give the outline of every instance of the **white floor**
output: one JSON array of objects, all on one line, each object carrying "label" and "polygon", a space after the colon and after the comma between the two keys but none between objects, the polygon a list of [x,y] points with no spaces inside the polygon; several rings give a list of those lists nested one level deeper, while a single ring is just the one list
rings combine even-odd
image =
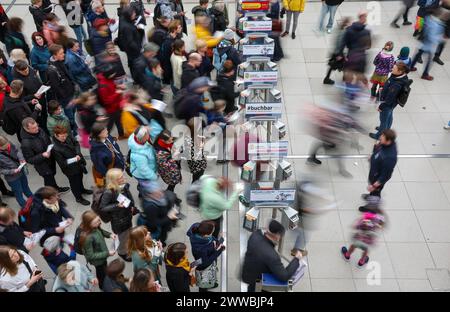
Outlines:
[{"label": "white floor", "polygon": [[[337,174],[336,160],[325,160],[320,168],[311,168],[301,160],[294,161],[295,175],[290,182],[307,175],[313,175],[340,204],[337,209],[324,216],[318,229],[313,235],[308,246],[308,272],[300,283],[295,287],[296,291],[449,291],[450,245],[450,161],[446,158],[413,158],[400,159],[392,179],[384,189],[383,196],[389,220],[389,225],[376,248],[370,254],[371,260],[379,264],[381,282],[371,287],[367,281],[369,270],[355,268],[356,256],[351,263],[344,263],[339,254],[340,247],[349,242],[352,223],[358,215],[357,208],[361,203],[360,194],[365,191],[368,165],[364,159],[346,161],[347,169],[354,177],[346,180]],[[292,155],[303,155],[308,153],[312,139],[302,117],[302,109],[309,103],[317,103],[335,98],[339,91],[335,87],[323,86],[322,79],[325,74],[328,49],[333,45],[333,35],[316,36],[314,32],[320,8],[320,3],[307,3],[305,13],[301,14],[296,39],[283,38],[282,43],[286,57],[280,63],[280,79],[278,87],[283,93],[285,106],[283,119],[287,124]],[[405,108],[396,108],[393,127],[398,133],[399,154],[450,154],[449,133],[441,128],[450,118],[450,50],[447,46],[441,58],[446,63],[443,67],[434,63],[430,73],[436,78],[432,82],[420,80],[418,72],[410,75],[414,81],[412,95]],[[374,38],[369,60],[380,50],[385,41],[394,41],[396,54],[403,45],[409,46],[413,54],[417,43],[412,37],[412,27],[390,28],[388,24],[399,8],[399,1],[381,3],[381,25],[371,27]],[[228,280],[228,291],[241,291],[241,285],[238,278],[241,218],[237,206],[228,213]],[[186,209],[187,219],[169,235],[169,242],[180,241],[189,242],[185,234],[188,227],[200,218],[196,210]],[[359,119],[367,129],[373,129],[378,123],[378,115],[374,104],[362,106]],[[7,15],[24,17],[27,37],[34,31],[34,24],[26,6],[16,4]],[[366,1],[358,2],[344,2],[337,12],[337,19],[346,16],[355,17],[358,11],[366,6]],[[374,141],[363,135],[355,134],[361,146],[358,150],[348,147],[343,151],[347,154],[369,154]],[[75,203],[69,192],[63,198],[78,221],[86,208]],[[40,256],[40,250],[34,250],[31,255],[42,267],[46,277],[50,280],[55,277]],[[34,191],[42,185],[42,179],[31,169],[30,184]],[[189,172],[184,171],[185,182],[176,188],[181,197],[190,180]],[[222,169],[211,162],[208,168],[210,174],[221,175]],[[116,5],[108,5],[107,10],[111,17],[116,16]],[[285,250],[286,256],[294,239],[288,235]],[[238,178],[236,168],[230,168],[230,177],[236,182]],[[68,185],[66,178],[60,174],[57,178],[59,185]],[[18,209],[14,198],[4,198],[13,208]],[[92,178],[88,175],[85,179],[87,186],[92,184]],[[410,20],[414,21],[416,9],[410,11]],[[127,265],[126,273],[131,276],[132,270],[131,265]],[[185,4],[185,10],[189,12],[194,4]],[[121,142],[122,151],[127,151],[126,142]],[[234,12],[234,5],[229,3],[229,12]],[[28,3],[28,0],[20,0],[15,3]],[[368,74],[374,69],[369,65]],[[152,10],[154,5],[145,5]]]}]

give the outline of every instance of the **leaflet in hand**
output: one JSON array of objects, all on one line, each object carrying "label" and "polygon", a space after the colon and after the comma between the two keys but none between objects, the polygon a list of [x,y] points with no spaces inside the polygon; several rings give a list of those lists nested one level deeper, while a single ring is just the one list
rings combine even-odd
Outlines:
[{"label": "leaflet in hand", "polygon": [[50,152],[52,149],[54,145],[55,144],[51,144],[49,145],[48,146],[46,152]]},{"label": "leaflet in hand", "polygon": [[58,224],[60,226],[58,227],[63,227],[65,228],[69,226],[70,226],[70,224],[68,220],[65,220],[63,221]]},{"label": "leaflet in hand", "polygon": [[34,245],[38,244],[41,238],[45,235],[46,231],[47,230],[42,230],[38,232],[32,234],[31,237],[26,237],[24,241],[24,245],[27,246],[34,244]]},{"label": "leaflet in hand", "polygon": [[69,245],[74,245],[75,238],[74,234],[70,233],[71,234],[67,234],[63,237],[63,241]]},{"label": "leaflet in hand", "polygon": [[111,245],[112,250],[117,251],[120,243],[118,238],[116,237],[113,241]]},{"label": "leaflet in hand", "polygon": [[122,194],[119,194],[119,196],[117,198],[117,202],[122,203],[127,209],[130,206],[131,202],[132,201]]},{"label": "leaflet in hand", "polygon": [[21,171],[21,170],[26,164],[26,162],[22,163],[21,163],[17,169],[20,171]]},{"label": "leaflet in hand", "polygon": [[47,92],[51,87],[50,86],[42,85],[41,86],[36,93],[36,94],[40,95]]}]

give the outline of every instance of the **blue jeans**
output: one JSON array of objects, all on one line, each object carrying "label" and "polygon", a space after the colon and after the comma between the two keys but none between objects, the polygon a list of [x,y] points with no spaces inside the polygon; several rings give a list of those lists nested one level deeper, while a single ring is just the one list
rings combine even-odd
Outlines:
[{"label": "blue jeans", "polygon": [[390,129],[392,125],[393,121],[393,110],[391,109],[386,109],[380,112],[380,124],[379,129],[376,135],[377,139],[379,138],[382,132],[386,129]]},{"label": "blue jeans", "polygon": [[87,35],[82,25],[78,25],[80,26],[75,26],[71,28],[74,30],[77,40],[80,44],[81,50],[83,47],[83,42],[86,38],[87,40]]},{"label": "blue jeans", "polygon": [[23,195],[24,194],[27,198],[33,195],[29,187],[28,182],[26,175],[22,172],[20,177],[15,180],[11,181],[7,181],[8,185],[11,187],[14,193],[16,200],[21,207],[24,207],[26,200],[24,200]]},{"label": "blue jeans", "polygon": [[424,71],[423,72],[423,76],[425,76],[429,75],[429,71],[432,63],[433,53],[430,51],[425,51],[421,49],[419,49],[412,61],[411,68],[415,67],[416,64],[419,59],[424,53],[427,55],[427,59]]},{"label": "blue jeans", "polygon": [[319,24],[318,29],[323,32],[323,24],[327,13],[329,13],[329,18],[328,23],[326,27],[327,29],[331,29],[333,27],[335,15],[338,7],[338,5],[331,6],[324,3],[323,2],[322,6],[319,19]]}]

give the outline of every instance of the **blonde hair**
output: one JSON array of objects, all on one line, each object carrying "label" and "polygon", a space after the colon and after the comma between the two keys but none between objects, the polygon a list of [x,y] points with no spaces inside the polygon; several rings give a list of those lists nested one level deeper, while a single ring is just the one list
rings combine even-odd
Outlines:
[{"label": "blonde hair", "polygon": [[10,53],[10,60],[14,63],[19,60],[24,60],[28,62],[25,52],[21,49],[12,49]]},{"label": "blonde hair", "polygon": [[107,189],[112,189],[110,190],[118,191],[120,190],[120,186],[117,182],[117,181],[123,174],[122,170],[117,168],[112,168],[107,171],[105,179],[107,179],[106,180],[105,184]]},{"label": "blonde hair", "polygon": [[75,269],[75,267],[69,263],[65,263],[61,265],[60,265],[57,270],[58,276],[62,281],[66,282],[67,278],[71,272],[72,273]]},{"label": "blonde hair", "polygon": [[197,50],[202,48],[207,47],[207,45],[206,41],[202,39],[199,39],[195,41],[195,46]]},{"label": "blonde hair", "polygon": [[131,229],[129,235],[127,247],[128,251],[128,255],[131,256],[132,252],[134,251],[138,252],[139,256],[146,261],[151,261],[152,257],[147,247],[153,247],[151,242],[147,243],[146,238],[149,232],[145,226],[139,226]]}]

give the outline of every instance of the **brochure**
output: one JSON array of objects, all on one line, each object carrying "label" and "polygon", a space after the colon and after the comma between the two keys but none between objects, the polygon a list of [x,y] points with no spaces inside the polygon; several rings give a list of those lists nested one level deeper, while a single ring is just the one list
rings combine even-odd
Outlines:
[{"label": "brochure", "polygon": [[127,197],[122,194],[118,194],[120,195],[117,198],[117,202],[122,203],[127,209],[130,205],[131,203],[131,200],[127,198]]}]

